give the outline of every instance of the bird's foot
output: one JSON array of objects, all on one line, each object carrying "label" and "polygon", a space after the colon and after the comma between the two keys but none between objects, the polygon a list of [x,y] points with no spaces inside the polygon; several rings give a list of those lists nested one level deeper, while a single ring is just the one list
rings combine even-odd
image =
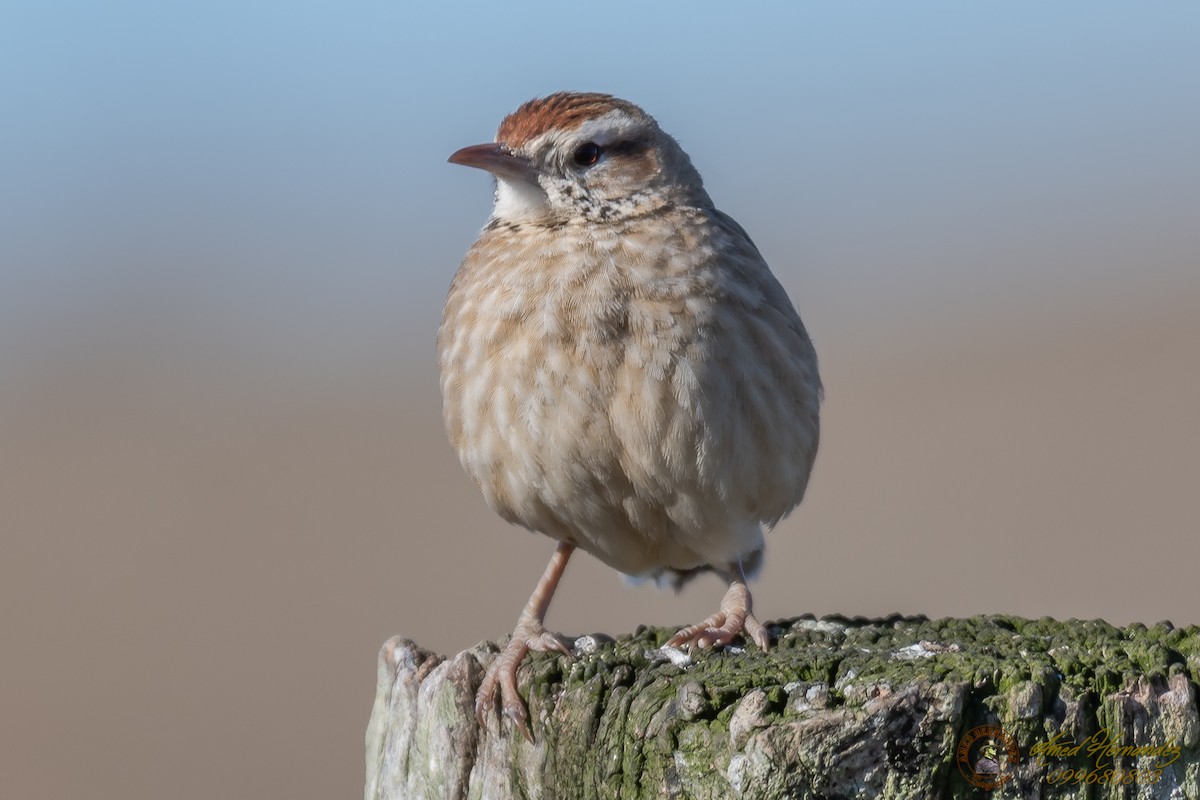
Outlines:
[{"label": "bird's foot", "polygon": [[476,697],[475,711],[477,720],[481,728],[486,726],[486,717],[489,710],[494,708],[496,695],[499,690],[502,711],[529,741],[534,741],[528,726],[528,712],[517,686],[517,669],[529,652],[559,652],[572,659],[571,641],[565,637],[545,630],[540,623],[522,621],[514,632],[509,642],[488,667]]},{"label": "bird's foot", "polygon": [[700,649],[728,645],[740,634],[744,634],[764,651],[769,649],[769,635],[765,627],[753,614],[750,593],[743,582],[734,581],[721,602],[720,610],[699,624],[683,628],[668,640],[667,646],[677,648]]}]

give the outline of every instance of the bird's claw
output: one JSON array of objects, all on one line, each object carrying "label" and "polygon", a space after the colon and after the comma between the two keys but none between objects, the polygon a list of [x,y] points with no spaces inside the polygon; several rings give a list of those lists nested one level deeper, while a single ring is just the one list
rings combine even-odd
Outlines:
[{"label": "bird's claw", "polygon": [[739,634],[743,634],[765,652],[770,648],[769,635],[762,623],[753,615],[752,602],[739,562],[736,566],[736,572],[717,612],[701,623],[683,628],[668,640],[667,645],[674,648],[686,647],[690,650],[729,645]]},{"label": "bird's claw", "polygon": [[668,640],[666,645],[670,647],[693,649],[704,649],[727,645],[736,639],[739,634],[743,634],[765,652],[769,649],[770,644],[769,635],[765,627],[751,612],[739,613],[729,613],[722,609],[701,623],[683,628]]},{"label": "bird's claw", "polygon": [[519,692],[517,681],[517,669],[528,652],[557,652],[573,659],[570,640],[539,628],[526,631],[518,630],[507,645],[489,666],[476,696],[475,712],[477,721],[481,728],[485,727],[488,711],[495,708],[497,690],[500,696],[502,715],[508,718],[529,742],[533,743],[533,737],[528,725],[529,714],[526,705]]},{"label": "bird's claw", "polygon": [[[528,741],[533,742],[532,735],[528,726],[528,711],[517,689],[515,667],[510,670],[505,667],[489,669],[476,698],[476,717],[480,726],[485,728],[488,711],[495,707],[497,689],[500,695],[502,718],[506,716]],[[499,662],[498,658],[493,667]]]},{"label": "bird's claw", "polygon": [[531,638],[527,639],[528,649],[537,652],[558,652],[570,659],[574,658],[573,646],[574,640],[556,633],[543,630]]}]

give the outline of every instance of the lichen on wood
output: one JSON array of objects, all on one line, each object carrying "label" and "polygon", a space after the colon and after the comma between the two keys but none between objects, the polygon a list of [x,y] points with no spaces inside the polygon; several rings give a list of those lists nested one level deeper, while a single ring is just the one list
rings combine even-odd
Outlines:
[{"label": "lichen on wood", "polygon": [[[961,798],[982,796],[982,790],[967,782],[956,761],[956,745],[969,730],[982,725],[998,725],[1017,745],[1021,756],[990,796],[1064,798],[1200,798],[1200,721],[1195,690],[1200,672],[1200,628],[1134,625],[1123,629],[1099,622],[989,616],[964,619],[803,617],[770,625],[775,644],[768,654],[751,647],[699,653],[689,658],[661,649],[672,630],[645,628],[616,641],[588,638],[574,659],[548,654],[532,655],[521,670],[521,693],[528,700],[533,743],[492,715],[482,730],[474,718],[474,693],[496,648],[486,643],[446,660],[404,639],[392,638],[380,652],[377,694],[367,734],[367,800],[410,798],[586,800],[660,798]],[[1121,746],[1175,746],[1175,756],[1098,755],[1086,746],[1106,736]],[[1103,769],[1138,771],[1135,783],[1103,783]],[[1097,779],[1063,780],[1068,770]],[[1064,755],[1070,743],[1085,744],[1075,755]]]}]

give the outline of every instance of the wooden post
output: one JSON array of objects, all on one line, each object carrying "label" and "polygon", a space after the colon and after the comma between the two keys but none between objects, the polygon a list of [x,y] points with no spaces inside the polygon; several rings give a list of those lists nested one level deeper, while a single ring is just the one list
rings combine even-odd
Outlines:
[{"label": "wooden post", "polygon": [[[1120,630],[1101,621],[1064,621],[993,616],[964,619],[891,618],[879,620],[806,617],[769,625],[776,644],[766,655],[753,647],[687,655],[659,649],[672,631],[646,628],[617,641],[583,636],[576,659],[534,654],[521,670],[521,694],[529,700],[533,744],[492,716],[483,730],[474,719],[474,693],[495,647],[484,644],[446,660],[398,637],[387,642],[380,653],[377,694],[367,734],[367,800],[558,798],[577,800],[617,798],[1200,798],[1200,721],[1195,697],[1200,667],[1200,628],[1134,625]],[[991,743],[999,771],[992,789],[981,749]]]}]

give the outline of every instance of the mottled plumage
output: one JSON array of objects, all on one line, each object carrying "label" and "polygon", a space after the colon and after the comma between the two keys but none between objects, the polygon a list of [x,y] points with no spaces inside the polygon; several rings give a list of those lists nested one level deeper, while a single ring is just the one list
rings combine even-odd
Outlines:
[{"label": "mottled plumage", "polygon": [[[438,339],[445,423],[453,448],[491,507],[505,519],[565,543],[562,565],[574,545],[627,575],[686,576],[709,567],[729,576],[733,587],[717,616],[680,634],[679,643],[704,646],[727,641],[745,628],[765,647],[765,632],[751,614],[740,565],[760,561],[763,525],[771,526],[801,502],[817,448],[821,388],[813,346],[790,300],[740,225],[714,207],[687,155],[637,106],[605,95],[564,93],[527,103],[503,121],[495,145],[464,149],[450,160],[491,170],[498,178],[495,214],[467,255],[451,286]],[[510,675],[529,647],[563,647],[540,627],[548,599],[535,595],[517,630],[509,657],[481,693],[481,714],[500,683],[508,713],[523,722]]]}]

